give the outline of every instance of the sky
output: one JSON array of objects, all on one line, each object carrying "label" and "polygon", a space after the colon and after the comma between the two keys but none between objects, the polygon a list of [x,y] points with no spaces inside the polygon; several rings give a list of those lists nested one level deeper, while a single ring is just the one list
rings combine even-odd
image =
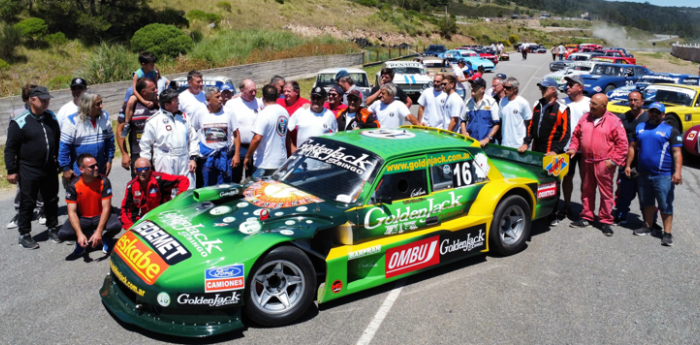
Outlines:
[{"label": "sky", "polygon": [[[666,6],[670,5],[678,7],[684,7],[682,6],[691,7],[700,7],[700,1],[696,0],[675,0],[671,1],[665,0],[613,0],[616,1],[626,1],[642,3],[644,2],[648,2],[653,5],[662,6]],[[610,1],[612,0],[607,0]]]}]

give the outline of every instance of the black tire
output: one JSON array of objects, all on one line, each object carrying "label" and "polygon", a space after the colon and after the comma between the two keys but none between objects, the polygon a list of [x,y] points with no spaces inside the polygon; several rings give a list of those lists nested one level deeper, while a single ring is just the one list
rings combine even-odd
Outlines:
[{"label": "black tire", "polygon": [[[518,195],[511,195],[502,200],[499,204],[494,215],[489,236],[491,250],[503,256],[508,256],[519,252],[524,249],[526,242],[530,235],[531,225],[531,213],[530,206],[524,198]],[[512,213],[506,215],[506,212],[513,210],[522,214],[522,218],[518,224],[522,222],[524,227],[518,236],[512,242],[508,240],[508,236],[502,233],[502,228],[508,228],[511,224]]]},{"label": "black tire", "polygon": [[677,116],[674,115],[676,114],[667,114],[664,119],[664,123],[665,122],[673,127],[681,133],[683,133],[682,129],[682,125],[680,121]]},{"label": "black tire", "polygon": [[[313,303],[316,286],[316,273],[312,263],[303,251],[295,247],[283,246],[274,249],[261,257],[252,268],[248,277],[245,295],[245,312],[250,319],[263,326],[281,326],[292,322],[304,314],[309,307]],[[264,308],[257,300],[257,296],[264,297],[263,290],[268,291],[275,288],[271,285],[268,290],[262,283],[255,280],[255,276],[261,275],[271,276],[263,281],[267,284],[284,281],[286,288],[276,289],[280,291],[284,290],[287,295],[287,299],[290,306],[286,310],[281,300],[276,297],[271,297]],[[301,288],[296,285],[287,285],[287,279],[279,279],[280,275],[273,272],[276,266],[280,261],[288,264],[282,265],[284,274],[295,275],[293,266],[300,271],[303,283]],[[294,299],[289,297],[289,295],[301,294]],[[276,306],[280,306],[280,310],[269,310]]]},{"label": "black tire", "polygon": [[613,85],[609,85],[604,89],[603,93],[606,94],[611,91],[615,89],[616,87]]}]

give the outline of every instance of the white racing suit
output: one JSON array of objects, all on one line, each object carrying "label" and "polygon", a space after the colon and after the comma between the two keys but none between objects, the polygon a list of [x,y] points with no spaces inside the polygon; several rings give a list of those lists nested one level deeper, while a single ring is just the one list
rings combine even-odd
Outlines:
[{"label": "white racing suit", "polygon": [[174,114],[165,110],[161,110],[146,121],[145,127],[140,142],[141,153],[140,157],[150,160],[155,171],[167,174],[185,176],[190,180],[189,190],[194,189],[196,185],[194,173],[189,172],[188,165],[191,156],[199,156],[199,138],[184,114],[179,113]]}]

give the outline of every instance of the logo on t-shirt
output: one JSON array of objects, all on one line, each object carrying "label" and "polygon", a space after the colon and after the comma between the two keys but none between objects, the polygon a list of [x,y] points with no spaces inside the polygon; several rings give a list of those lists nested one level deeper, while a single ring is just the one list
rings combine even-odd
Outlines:
[{"label": "logo on t-shirt", "polygon": [[285,116],[280,116],[277,121],[277,125],[276,127],[277,133],[281,136],[286,136],[287,130],[288,120]]},{"label": "logo on t-shirt", "polygon": [[519,110],[515,109],[513,110],[513,114],[518,115],[519,114]]},{"label": "logo on t-shirt", "polygon": [[394,113],[392,112],[390,112],[389,116],[392,117],[394,117]]}]

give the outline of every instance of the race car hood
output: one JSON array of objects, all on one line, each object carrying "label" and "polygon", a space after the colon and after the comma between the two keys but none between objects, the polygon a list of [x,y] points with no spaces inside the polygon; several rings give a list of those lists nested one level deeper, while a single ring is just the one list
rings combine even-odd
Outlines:
[{"label": "race car hood", "polygon": [[394,77],[393,82],[397,84],[416,84],[423,85],[433,80],[429,75],[403,74],[396,74]]},{"label": "race car hood", "polygon": [[239,272],[242,278],[246,276],[257,258],[271,247],[279,243],[312,238],[317,230],[325,229],[346,223],[346,205],[333,202],[329,202],[272,179],[244,185],[220,185],[183,193],[173,200],[151,211],[120,238],[111,257],[112,263],[124,278],[132,284],[145,291],[153,290],[176,289],[180,292],[215,292],[205,289],[205,271],[216,268]]}]

